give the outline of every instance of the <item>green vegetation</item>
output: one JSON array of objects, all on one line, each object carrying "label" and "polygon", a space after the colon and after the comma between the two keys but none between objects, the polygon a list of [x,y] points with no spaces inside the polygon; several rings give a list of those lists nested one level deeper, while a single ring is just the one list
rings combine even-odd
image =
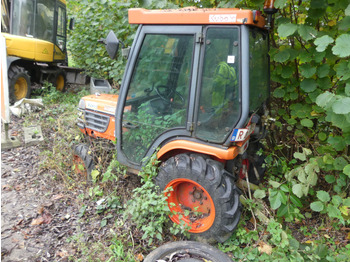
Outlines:
[{"label": "green vegetation", "polygon": [[[237,230],[231,238],[218,247],[238,261],[346,261],[350,255],[350,156],[350,61],[349,33],[350,23],[350,6],[348,0],[311,0],[305,1],[277,0],[275,5],[279,10],[275,17],[275,27],[270,34],[272,70],[272,96],[270,116],[276,120],[269,125],[269,134],[265,142],[268,169],[263,187],[246,196],[248,207]],[[83,190],[79,213],[83,222],[95,215],[101,227],[110,229],[105,247],[96,242],[86,244],[83,237],[78,234],[70,239],[76,245],[81,257],[71,257],[72,261],[105,261],[93,256],[94,252],[104,253],[107,261],[137,261],[137,255],[149,253],[152,247],[147,244],[159,245],[168,240],[169,224],[164,222],[169,210],[163,203],[165,196],[154,194],[154,185],[151,179],[154,165],[148,165],[138,189],[126,190],[120,182],[130,179],[114,159],[111,163],[101,160],[94,175],[94,183]],[[188,1],[133,1],[129,2],[109,0],[99,1],[86,0],[82,1],[67,1],[71,16],[76,17],[76,28],[70,34],[69,46],[77,66],[86,68],[89,74],[114,80],[116,84],[120,82],[125,62],[120,58],[114,61],[110,60],[103,45],[97,43],[98,39],[105,37],[110,29],[126,44],[130,46],[136,27],[127,23],[127,8],[144,6],[147,2],[149,8],[194,5],[228,7],[244,7],[262,10],[262,0],[240,1],[211,1],[192,2]],[[76,109],[80,96],[84,94],[59,93],[49,89],[45,92],[44,101],[47,107],[41,115],[27,121],[38,121],[43,125],[43,129],[52,130],[52,134],[42,155],[41,168],[45,170],[52,169],[57,171],[52,179],[62,180],[69,189],[75,189],[80,182],[71,171],[71,146],[81,141],[82,137],[75,125]],[[139,205],[141,202],[149,207],[143,214]],[[140,224],[134,224],[125,213],[138,220]],[[138,243],[133,242],[134,235],[140,234]],[[96,210],[88,207],[98,202]]]}]

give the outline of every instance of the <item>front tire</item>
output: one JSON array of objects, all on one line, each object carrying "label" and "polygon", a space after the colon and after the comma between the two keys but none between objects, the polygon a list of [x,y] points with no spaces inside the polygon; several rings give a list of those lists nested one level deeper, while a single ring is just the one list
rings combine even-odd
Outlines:
[{"label": "front tire", "polygon": [[31,90],[31,85],[30,78],[26,70],[22,67],[16,65],[12,65],[9,69],[8,74],[9,86],[10,102],[13,103],[20,100],[24,98],[30,98]]},{"label": "front tire", "polygon": [[159,173],[155,180],[161,190],[165,190],[171,187],[173,190],[168,192],[168,205],[173,214],[170,219],[177,224],[185,222],[190,228],[189,232],[193,238],[199,241],[208,243],[223,242],[229,238],[236,227],[239,221],[241,213],[241,204],[239,198],[240,192],[235,183],[233,175],[227,172],[221,163],[197,154],[181,154],[169,159],[161,165]]},{"label": "front tire", "polygon": [[74,173],[79,177],[87,182],[91,182],[91,173],[95,168],[93,158],[89,153],[89,146],[85,144],[79,144],[75,146],[74,147],[73,157]]}]

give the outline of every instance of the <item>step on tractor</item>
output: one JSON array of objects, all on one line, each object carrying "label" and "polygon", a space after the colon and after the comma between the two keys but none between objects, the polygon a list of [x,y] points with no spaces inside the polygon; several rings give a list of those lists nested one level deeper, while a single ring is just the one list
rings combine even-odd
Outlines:
[{"label": "step on tractor", "polygon": [[64,91],[66,86],[66,72],[57,65],[66,63],[67,50],[66,49],[66,0],[1,0],[1,34],[6,40],[9,93],[11,103],[15,102],[24,98],[29,98],[31,94],[31,83],[35,82],[42,84],[45,80],[51,83],[60,91]]},{"label": "step on tractor", "polygon": [[[105,139],[117,142],[117,160],[132,173],[138,173],[145,163],[146,159],[156,152],[158,158],[161,162],[155,182],[161,190],[171,189],[168,194],[168,205],[173,214],[170,218],[174,223],[186,223],[193,238],[210,242],[223,242],[229,238],[236,227],[241,215],[240,190],[237,186],[237,180],[258,184],[265,172],[264,159],[260,153],[262,146],[258,141],[265,135],[264,121],[269,94],[269,43],[268,30],[274,12],[273,1],[266,1],[264,10],[267,18],[258,11],[235,9],[199,9],[192,7],[175,10],[159,10],[129,9],[129,24],[139,24],[134,41],[129,51],[128,59],[119,94],[96,94],[83,97],[79,103],[80,116],[78,120],[78,126],[88,139]],[[88,144],[78,144],[74,150],[74,161],[84,166],[83,174],[88,175],[95,168]],[[110,58],[115,58],[120,42],[112,31],[104,41]]]}]

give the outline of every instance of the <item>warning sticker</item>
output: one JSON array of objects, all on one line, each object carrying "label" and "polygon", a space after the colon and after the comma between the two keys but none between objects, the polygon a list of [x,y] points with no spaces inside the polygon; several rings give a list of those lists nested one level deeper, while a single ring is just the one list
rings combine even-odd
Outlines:
[{"label": "warning sticker", "polygon": [[237,15],[235,14],[223,14],[221,15],[209,15],[209,22],[214,23],[219,23],[226,22],[224,23],[232,22],[234,22],[233,23],[237,21]]}]

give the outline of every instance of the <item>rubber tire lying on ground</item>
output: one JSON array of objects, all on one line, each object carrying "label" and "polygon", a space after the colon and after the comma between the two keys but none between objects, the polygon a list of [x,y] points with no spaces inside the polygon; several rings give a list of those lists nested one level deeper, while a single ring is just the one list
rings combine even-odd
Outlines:
[{"label": "rubber tire lying on ground", "polygon": [[[161,190],[169,189],[172,190],[166,193],[169,196],[167,200],[169,208],[175,214],[170,217],[172,221],[179,224],[183,221],[187,224],[191,226],[190,232],[192,238],[201,242],[212,243],[225,241],[231,236],[239,221],[241,213],[240,190],[236,187],[233,175],[227,172],[224,168],[222,164],[203,155],[195,154],[181,154],[170,158],[161,165],[157,176],[155,182]],[[188,213],[194,213],[194,216],[189,216]]]},{"label": "rubber tire lying on ground", "polygon": [[[73,164],[75,164],[75,172],[76,174],[84,177],[84,178],[87,182],[91,181],[91,173],[95,168],[93,158],[89,153],[89,146],[86,144],[81,143],[73,147]],[[82,169],[80,165],[84,166],[83,167]]]},{"label": "rubber tire lying on ground", "polygon": [[218,262],[233,262],[226,254],[215,248],[209,245],[193,241],[180,241],[178,242],[172,242],[161,246],[154,250],[145,258],[144,262],[151,262],[160,261],[171,262],[175,261],[188,262],[201,262],[205,261]]}]

